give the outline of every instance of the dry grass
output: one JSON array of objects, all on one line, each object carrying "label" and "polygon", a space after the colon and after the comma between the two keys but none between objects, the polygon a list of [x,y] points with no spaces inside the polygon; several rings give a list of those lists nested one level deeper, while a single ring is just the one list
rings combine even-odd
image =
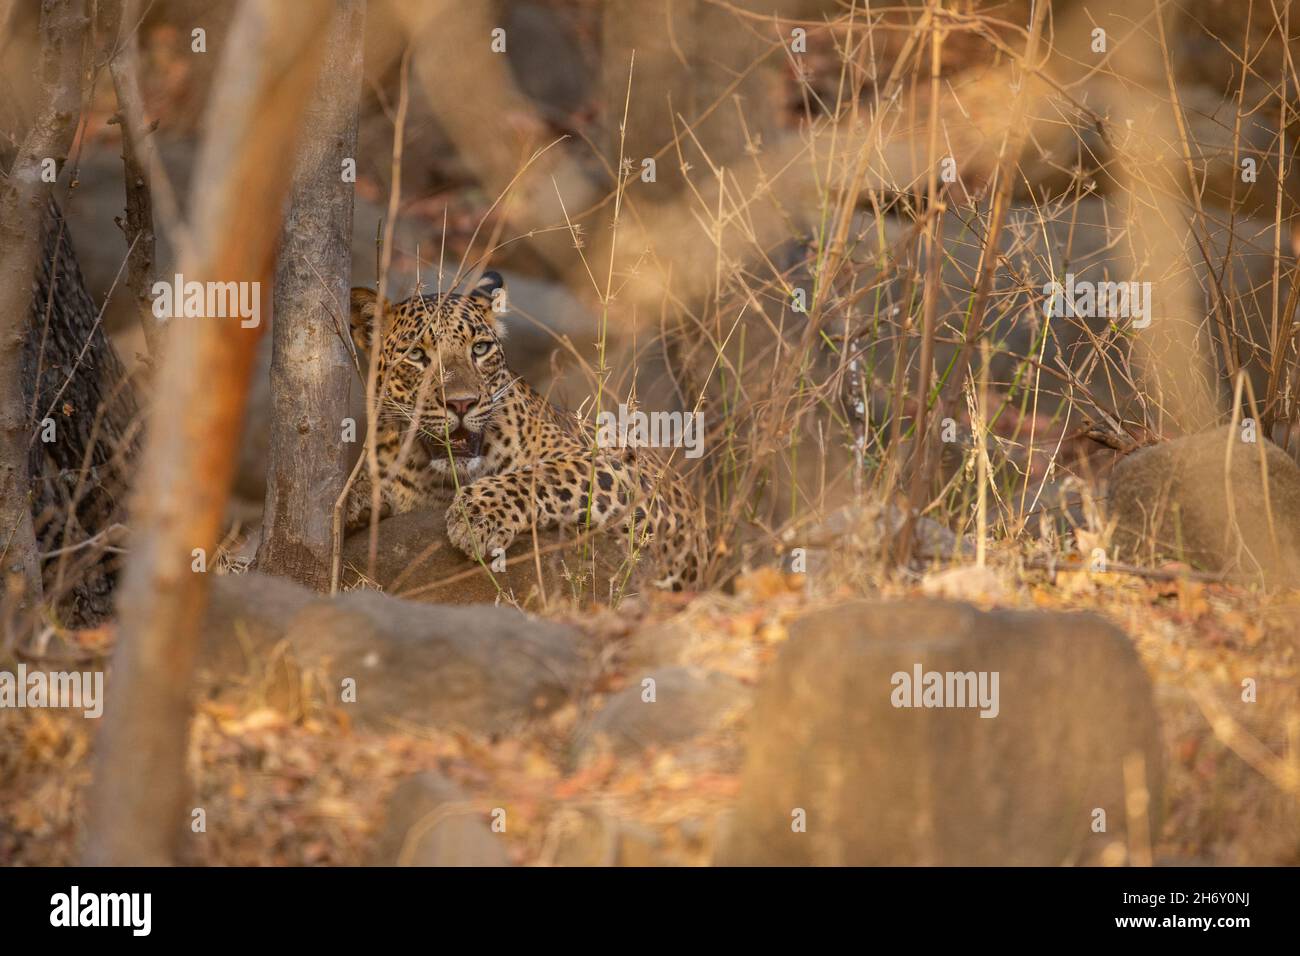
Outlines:
[{"label": "dry grass", "polygon": [[[1297,95],[1289,6],[1249,2],[1240,36],[1208,18],[1094,13],[1123,54],[1080,57],[1078,35],[1091,29],[1070,6],[1030,25],[1021,8],[852,10],[824,22],[778,23],[732,14],[789,64],[798,103],[780,142],[694,166],[677,196],[650,194],[622,153],[601,158],[611,187],[604,202],[548,224],[573,242],[572,287],[586,296],[598,321],[588,341],[555,340],[564,365],[551,387],[587,418],[618,404],[703,411],[707,458],[675,463],[703,501],[714,548],[709,590],[683,609],[649,600],[646,624],[678,613],[700,637],[690,661],[758,681],[794,612],[853,594],[919,597],[935,571],[919,553],[922,518],[971,541],[998,585],[976,601],[1100,611],[1131,635],[1155,687],[1168,767],[1163,828],[1152,836],[1154,861],[1300,864],[1300,686],[1296,592],[1269,593],[1159,567],[1094,575],[1082,565],[1110,537],[1100,479],[1121,450],[1248,417],[1296,455],[1300,377],[1294,323],[1300,271],[1291,247]],[[230,822],[220,838],[196,843],[195,863],[359,863],[386,795],[404,774],[437,767],[490,807],[512,800],[511,853],[519,863],[551,863],[566,813],[582,805],[657,833],[684,863],[707,860],[709,829],[735,796],[736,724],[679,752],[573,768],[566,762],[572,709],[508,742],[486,743],[450,733],[358,732],[317,702],[284,707],[253,684],[227,681],[196,722],[190,763],[200,803]],[[85,723],[43,713],[6,714],[0,768],[12,812],[0,833],[0,863],[74,860],[89,740]],[[1147,330],[1104,318],[1044,317],[1044,285],[1070,272],[1089,280],[1152,282],[1154,321]],[[458,279],[509,253],[523,236],[509,227],[513,179],[469,236],[440,236],[439,257],[459,258]],[[609,653],[592,681],[596,699],[628,680],[608,618],[584,615],[594,654]],[[825,535],[824,521],[845,504],[903,517],[845,547]],[[723,99],[677,121],[674,140],[656,154],[663,166],[711,152],[696,123],[735,104]],[[839,549],[818,575],[791,579],[771,569],[798,547]],[[1186,53],[1205,41],[1220,51],[1225,75],[1211,97]],[[797,58],[785,45],[795,24],[808,30],[810,54]],[[1245,677],[1269,688],[1253,706],[1237,702]],[[519,182],[551,144],[531,143]],[[628,93],[656,81],[630,64]],[[1258,180],[1242,183],[1241,159],[1257,160]],[[372,369],[368,384],[373,409],[383,393]],[[956,181],[942,178],[946,157],[956,159]]]}]

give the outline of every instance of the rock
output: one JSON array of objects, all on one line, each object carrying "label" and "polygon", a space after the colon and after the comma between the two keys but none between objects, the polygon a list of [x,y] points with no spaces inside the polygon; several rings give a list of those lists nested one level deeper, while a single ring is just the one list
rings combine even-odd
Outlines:
[{"label": "rock", "polygon": [[505,27],[510,38],[507,54],[515,80],[522,92],[531,99],[547,118],[558,123],[567,122],[586,105],[591,86],[591,68],[573,31],[558,15],[558,10],[532,2],[516,2],[505,6]]},{"label": "rock", "polygon": [[[536,278],[505,268],[502,272],[508,294],[509,310],[503,318],[506,329],[504,351],[510,368],[539,390],[545,391],[553,377],[553,367],[563,371],[573,370],[573,355],[561,345],[567,338],[584,355],[598,342],[599,319],[592,309],[561,283]],[[562,379],[580,389],[588,388],[585,377],[562,374]],[[566,396],[552,396],[564,407]],[[578,393],[579,402],[586,393]]]},{"label": "rock", "polygon": [[470,800],[459,788],[436,772],[425,772],[410,778],[401,784],[390,799],[385,826],[371,854],[370,865],[401,866],[491,867],[510,865],[502,834],[492,832],[489,823],[493,809]]},{"label": "rock", "polygon": [[[374,583],[388,592],[422,602],[457,604],[497,603],[501,599],[527,606],[544,593],[548,602],[559,600],[608,600],[612,589],[625,593],[632,587],[624,560],[625,542],[614,537],[592,537],[592,548],[585,558],[572,539],[559,532],[538,532],[538,549],[541,553],[540,583],[530,535],[520,536],[506,552],[504,570],[494,571],[468,559],[446,537],[445,506],[414,511],[384,519],[379,526],[380,541]],[[346,539],[342,553],[345,587],[359,583],[368,564],[368,529],[360,529]]]},{"label": "rock", "polygon": [[[836,567],[837,558],[842,563],[846,557],[857,567],[865,560],[872,563],[881,558],[882,548],[887,548],[904,525],[905,511],[894,503],[866,502],[839,507],[820,521],[807,527],[787,532],[784,537],[787,550],[782,559],[782,568],[817,576]],[[921,559],[927,561],[947,561],[975,556],[975,545],[968,536],[959,537],[948,528],[925,516],[919,516],[914,527],[914,553]],[[805,560],[802,568],[794,568],[792,551],[803,546]]]},{"label": "rock", "polygon": [[[1149,280],[1125,239],[1125,214],[1120,204],[1099,196],[1086,196],[1062,210],[1025,204],[1011,205],[999,243],[1006,265],[995,272],[993,294],[999,303],[999,318],[987,328],[991,347],[990,382],[1011,383],[1023,364],[1019,356],[1032,356],[1050,367],[1077,360],[1079,351],[1089,348],[1094,336],[1105,336],[1113,320],[1102,316],[1048,319],[1052,334],[1042,341],[1046,287],[1070,272],[1081,282]],[[1215,288],[1221,286],[1233,300],[1222,308],[1235,310],[1235,334],[1242,336],[1241,358],[1260,397],[1264,392],[1269,320],[1260,303],[1289,301],[1289,271],[1283,268],[1275,291],[1272,281],[1272,251],[1276,230],[1271,219],[1211,217],[1205,234],[1182,226],[1170,234],[1203,296],[1188,306],[1209,317],[1215,315]],[[939,283],[939,316],[958,325],[969,304],[970,291],[985,245],[965,222],[966,212],[952,208],[944,215],[942,277]],[[884,243],[864,242],[856,253],[858,267],[870,271],[881,248],[893,248],[912,226],[900,219],[876,220],[866,212],[860,214],[854,229],[869,236],[883,229]],[[1092,397],[1105,408],[1126,408],[1133,398],[1130,384],[1115,376],[1092,374],[1087,381]],[[865,371],[878,382],[887,383],[895,352],[882,331],[881,340],[861,361]],[[874,315],[865,301],[840,313],[848,328],[874,329],[886,314]],[[863,412],[882,428],[892,410],[873,400]],[[911,279],[900,276],[889,281],[889,300],[901,302]],[[958,346],[940,342],[935,349],[935,362],[944,369]],[[1039,412],[1059,401],[1051,387],[1041,389]],[[926,265],[918,264],[915,282],[925,282]],[[890,305],[887,314],[892,321],[899,321],[898,305]],[[1283,251],[1289,248],[1289,235],[1280,237]],[[854,401],[860,400],[861,391],[850,388]],[[1231,138],[1232,119],[1223,128]],[[971,369],[978,375],[978,355]]]},{"label": "rock", "polygon": [[336,688],[349,676],[357,681],[357,703],[348,705],[356,719],[395,717],[425,725],[453,723],[486,731],[505,730],[523,719],[548,713],[568,700],[580,671],[574,631],[564,626],[530,618],[509,608],[461,608],[421,605],[368,591],[350,593],[331,603],[312,605],[295,618],[286,635],[304,666],[320,665],[332,675],[325,686]]},{"label": "rock", "polygon": [[685,656],[696,642],[697,632],[678,618],[671,618],[639,628],[630,638],[623,654],[623,663],[630,668],[649,669],[662,666],[685,663]]},{"label": "rock", "polygon": [[554,866],[606,867],[687,866],[708,863],[708,841],[714,831],[709,821],[687,819],[678,822],[670,839],[643,825],[616,817],[596,807],[562,807],[554,822],[555,849]]},{"label": "rock", "polygon": [[[1198,166],[1203,167],[1204,199],[1234,213],[1234,218],[1259,217],[1271,220],[1278,190],[1276,148],[1279,131],[1276,111],[1270,114],[1247,107],[1239,113],[1235,97],[1225,97],[1216,83],[1186,85],[1179,88],[1179,99],[1188,123],[1188,137],[1198,145]],[[1292,174],[1283,181],[1283,223],[1292,218],[1299,197],[1300,181]],[[1242,157],[1256,157],[1255,178],[1250,184],[1242,182]],[[1269,94],[1261,86],[1254,86],[1245,92],[1245,103],[1256,103]],[[1288,124],[1287,138],[1294,137],[1297,131],[1293,124]],[[1289,243],[1283,243],[1284,255]],[[1208,44],[1219,48],[1218,42]]]},{"label": "rock", "polygon": [[[810,614],[791,625],[790,636],[760,687],[752,713],[740,797],[716,861],[725,865],[1055,865],[1096,861],[1112,844],[1127,845],[1124,761],[1145,766],[1143,775],[1153,812],[1160,810],[1161,744],[1149,682],[1126,635],[1095,616],[1037,612],[980,612],[968,606],[945,602],[876,603],[865,600]],[[910,679],[918,667],[924,672],[986,672],[986,707],[894,707],[903,674]],[[1106,833],[1092,832],[1096,808],[1105,810]],[[794,832],[802,809],[806,832]]]},{"label": "rock", "polygon": [[[331,599],[253,572],[216,578],[201,661],[211,669],[230,669],[247,652],[265,654],[283,638],[299,667],[318,676],[329,697],[359,722],[377,725],[395,719],[426,725],[454,724],[479,733],[502,732],[527,719],[550,712],[568,700],[583,674],[576,629],[557,623],[534,619],[510,608],[432,606],[402,600],[372,591],[350,592]],[[343,697],[347,678],[354,682],[355,701]]]},{"label": "rock", "polygon": [[[391,166],[392,124],[388,117],[380,113],[359,121],[358,180],[374,182],[378,192],[370,196],[356,195],[354,204],[351,285],[375,288],[378,277],[376,237],[382,235],[387,218],[387,204]],[[473,181],[472,173],[465,168],[445,135],[429,115],[420,84],[411,84],[407,127],[411,135],[405,142],[415,149],[409,153],[404,149],[402,188],[404,195],[431,195],[451,185],[460,186]],[[397,252],[389,265],[387,295],[402,299],[415,292],[417,276],[417,262],[411,252],[429,241],[428,221],[418,216],[398,216],[394,226],[394,245]],[[438,272],[420,267],[418,274],[424,281],[425,292],[438,289]],[[410,122],[422,108],[425,113],[422,122]]]},{"label": "rock", "polygon": [[994,601],[1005,597],[1007,590],[1001,575],[987,566],[968,565],[947,569],[926,575],[921,584],[922,592],[928,596],[978,602]]},{"label": "rock", "polygon": [[[619,757],[638,754],[651,747],[667,747],[725,727],[729,720],[748,705],[752,692],[730,675],[688,667],[667,667],[633,675],[631,685],[612,695],[578,734],[576,746],[580,759],[589,758],[607,749]],[[646,701],[645,679],[654,679],[654,701]]]},{"label": "rock", "polygon": [[557,866],[604,867],[616,865],[618,857],[617,838],[617,824],[598,808],[563,806],[557,808],[550,824],[555,834],[555,855],[552,861]]},{"label": "rock", "polygon": [[248,654],[265,652],[282,638],[289,623],[304,608],[323,599],[321,595],[285,578],[253,572],[215,576],[210,589],[208,605],[203,624],[201,663],[216,670],[234,671],[246,665]]},{"label": "rock", "polygon": [[[121,269],[128,245],[113,220],[124,215],[123,170],[120,147],[116,142],[87,143],[79,159],[75,207],[67,222],[86,284],[96,304],[106,300],[104,327],[111,330],[140,325],[133,298],[126,290],[126,273]],[[153,145],[180,202],[186,201],[196,153],[196,140],[168,135],[160,129],[153,136]],[[170,280],[179,265],[177,242],[166,216],[155,215],[155,276]],[[123,357],[131,361],[132,352]]]},{"label": "rock", "polygon": [[[1109,480],[1109,504],[1112,517],[1118,521],[1114,539],[1117,556],[1145,564],[1163,556],[1185,560],[1212,570],[1244,573],[1274,584],[1300,583],[1300,469],[1282,449],[1258,435],[1258,442],[1244,442],[1226,427],[1138,450],[1117,462]],[[1267,471],[1268,504],[1272,512],[1277,548],[1273,546],[1265,497],[1264,466]],[[1231,533],[1230,507],[1241,536]],[[1224,467],[1231,452],[1231,467]]]},{"label": "rock", "polygon": [[[1044,285],[1060,277],[1052,272],[1067,261],[1080,279],[1097,280],[1108,275],[1132,276],[1134,268],[1120,240],[1122,219],[1104,199],[1085,195],[1061,215],[1031,204],[1010,206],[998,244],[1007,266],[996,270],[993,293],[1007,308],[987,330],[991,347],[990,381],[1009,382],[1015,378],[1023,356],[1035,356],[1051,366],[1058,355],[1064,361],[1089,342],[1088,329],[1098,336],[1107,329],[1110,319],[1092,318],[1053,322],[1053,334],[1043,343]],[[944,215],[942,277],[938,285],[940,316],[964,316],[985,244],[960,217],[967,214],[954,208]],[[873,350],[875,375],[885,381],[893,359],[892,346],[884,342]],[[906,233],[906,223],[886,218],[882,223],[886,248]],[[959,348],[952,344],[936,345],[935,360],[944,369]],[[1104,376],[1097,376],[1098,400],[1115,401]],[[903,279],[892,279],[892,301],[901,302],[906,289]],[[884,407],[873,407],[867,411],[877,421],[886,413]],[[926,265],[918,265],[917,282],[925,281]],[[865,212],[860,218],[867,229],[874,221]],[[971,368],[978,375],[978,356]]]}]

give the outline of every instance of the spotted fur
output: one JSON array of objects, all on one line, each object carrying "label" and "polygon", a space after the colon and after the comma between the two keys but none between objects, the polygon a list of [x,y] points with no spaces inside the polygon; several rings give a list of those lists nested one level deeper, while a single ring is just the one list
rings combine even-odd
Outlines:
[{"label": "spotted fur", "polygon": [[[469,294],[413,297],[385,309],[378,360],[381,401],[376,434],[381,517],[431,506],[446,506],[448,536],[454,545],[471,558],[489,560],[531,527],[629,533],[654,572],[654,584],[675,589],[697,582],[703,568],[704,542],[697,504],[659,457],[642,450],[598,449],[574,416],[566,416],[508,369],[502,350],[503,327],[492,309],[493,294],[502,288],[501,276],[489,271]],[[359,351],[368,351],[375,321],[376,294],[356,287],[351,292],[351,333]],[[368,522],[372,498],[369,471],[363,466],[349,498],[347,514],[349,528]]]}]

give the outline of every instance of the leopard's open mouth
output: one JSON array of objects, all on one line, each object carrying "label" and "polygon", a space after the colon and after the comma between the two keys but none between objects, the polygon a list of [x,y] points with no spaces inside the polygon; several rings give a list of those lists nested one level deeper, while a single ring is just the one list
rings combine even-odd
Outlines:
[{"label": "leopard's open mouth", "polygon": [[431,451],[437,456],[445,458],[449,450],[453,458],[460,459],[472,459],[482,455],[484,443],[484,431],[473,432],[461,425],[451,432],[447,439],[441,441],[433,440]]}]

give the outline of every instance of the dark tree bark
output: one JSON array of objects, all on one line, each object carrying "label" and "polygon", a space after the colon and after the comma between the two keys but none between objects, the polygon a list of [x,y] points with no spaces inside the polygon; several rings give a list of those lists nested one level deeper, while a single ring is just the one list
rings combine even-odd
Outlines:
[{"label": "dark tree bark", "polygon": [[0,575],[18,574],[30,605],[41,600],[41,573],[31,514],[32,503],[28,469],[30,444],[29,411],[23,397],[23,358],[36,271],[41,252],[41,226],[52,185],[41,176],[50,159],[60,174],[71,143],[79,107],[89,20],[80,0],[43,0],[40,22],[42,52],[40,98],[33,123],[19,147],[8,177],[0,180]]},{"label": "dark tree bark", "polygon": [[[29,459],[36,537],[45,559],[43,571],[46,596],[58,606],[61,619],[73,625],[91,625],[110,615],[118,559],[110,549],[116,528],[123,521],[131,468],[137,456],[139,416],[134,389],[100,323],[100,311],[88,294],[60,210],[51,200],[42,229],[42,249],[23,352],[22,388],[29,421]],[[35,438],[52,422],[56,440],[49,443]]]},{"label": "dark tree bark", "polygon": [[[176,860],[188,787],[185,768],[192,682],[199,627],[208,597],[207,575],[193,570],[193,549],[214,553],[232,480],[252,363],[261,328],[244,328],[240,321],[211,316],[173,319],[166,331],[154,407],[133,505],[132,549],[118,601],[119,633],[102,727],[97,741],[98,757],[86,855],[96,865],[162,865]],[[231,29],[207,113],[191,205],[193,219],[180,270],[188,281],[261,282],[269,274],[291,176],[288,163],[316,78],[320,50],[335,5],[321,0],[289,4],[273,0],[244,0]]]},{"label": "dark tree bark", "polygon": [[276,274],[271,383],[273,410],[262,538],[257,557],[259,569],[290,577],[318,590],[329,590],[333,541],[333,507],[345,482],[349,450],[342,440],[343,419],[348,415],[348,393],[358,380],[347,345],[354,184],[342,178],[344,160],[355,160],[366,0],[339,0],[334,25],[323,46],[321,75],[307,112]]}]

